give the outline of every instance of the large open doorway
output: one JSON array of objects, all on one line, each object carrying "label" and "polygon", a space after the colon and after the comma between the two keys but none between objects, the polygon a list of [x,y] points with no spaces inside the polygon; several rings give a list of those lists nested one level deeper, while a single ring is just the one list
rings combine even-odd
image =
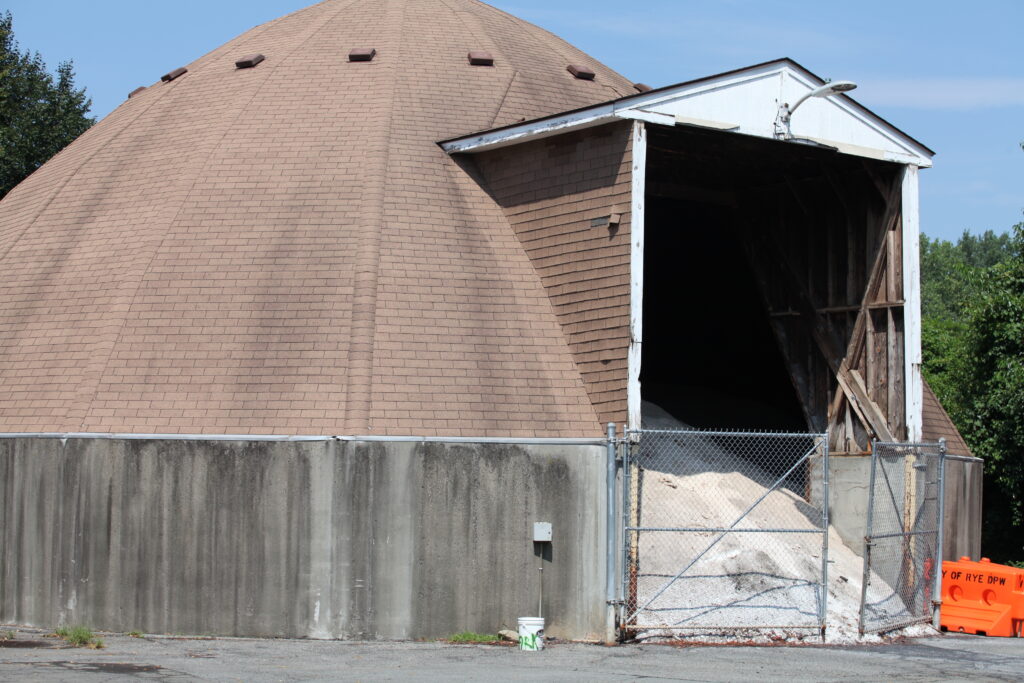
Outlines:
[{"label": "large open doorway", "polygon": [[644,236],[643,337],[640,372],[642,411],[676,419],[681,427],[830,432],[837,452],[867,452],[872,436],[899,436],[905,429],[902,244],[900,189],[902,167],[843,154],[822,145],[776,141],[688,126],[648,127]]}]

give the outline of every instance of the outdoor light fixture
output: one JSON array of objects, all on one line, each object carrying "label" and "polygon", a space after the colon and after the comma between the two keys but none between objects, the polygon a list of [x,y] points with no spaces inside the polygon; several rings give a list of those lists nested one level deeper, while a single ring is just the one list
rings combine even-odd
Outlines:
[{"label": "outdoor light fixture", "polygon": [[827,83],[806,93],[791,106],[787,103],[780,104],[775,126],[775,137],[782,139],[792,139],[790,124],[793,113],[807,100],[813,97],[824,98],[851,91],[857,88],[857,84],[851,81],[842,80]]}]

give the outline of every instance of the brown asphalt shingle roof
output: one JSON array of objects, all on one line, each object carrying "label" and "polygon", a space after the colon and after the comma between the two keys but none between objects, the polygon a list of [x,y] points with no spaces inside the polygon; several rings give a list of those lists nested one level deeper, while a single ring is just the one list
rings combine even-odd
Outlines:
[{"label": "brown asphalt shingle roof", "polygon": [[923,413],[922,436],[925,442],[935,442],[942,438],[946,439],[947,452],[953,455],[969,456],[973,455],[959,431],[941,404],[928,383],[923,381]]},{"label": "brown asphalt shingle roof", "polygon": [[[489,436],[577,436],[603,433],[541,281],[500,207],[435,144],[437,140],[605,101],[633,92],[628,81],[545,31],[473,0],[329,0],[254,29],[187,66],[188,74],[138,93],[12,192],[0,206],[0,430],[236,434],[403,434]],[[598,74],[594,82],[575,79],[565,68],[570,62],[590,65]],[[472,49],[494,54],[495,67],[470,66],[465,55]],[[377,48],[373,62],[349,63],[348,52],[355,47]],[[258,52],[267,56],[256,68],[236,70],[235,60]]]}]

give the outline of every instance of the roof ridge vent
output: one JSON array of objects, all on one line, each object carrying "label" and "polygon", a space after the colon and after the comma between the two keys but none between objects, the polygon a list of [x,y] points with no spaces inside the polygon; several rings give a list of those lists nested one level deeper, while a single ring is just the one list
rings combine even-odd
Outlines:
[{"label": "roof ridge vent", "polygon": [[377,52],[375,48],[355,48],[350,51],[349,56],[349,62],[371,62],[375,57]]},{"label": "roof ridge vent", "polygon": [[136,95],[146,90],[148,88],[144,86],[140,86],[134,90],[129,93],[128,98],[130,99]]},{"label": "roof ridge vent", "polygon": [[477,66],[494,66],[494,59],[492,53],[485,51],[470,51],[468,54],[468,60],[470,65]]},{"label": "roof ridge vent", "polygon": [[164,82],[170,82],[174,80],[187,73],[188,69],[184,67],[181,67],[170,72],[162,76],[161,79]]},{"label": "roof ridge vent", "polygon": [[596,74],[591,68],[583,65],[571,64],[566,68],[570,73],[578,79],[585,80],[594,80]]},{"label": "roof ridge vent", "polygon": [[262,54],[257,53],[257,54],[248,55],[238,60],[235,64],[237,68],[241,69],[252,68],[265,60],[265,56]]}]

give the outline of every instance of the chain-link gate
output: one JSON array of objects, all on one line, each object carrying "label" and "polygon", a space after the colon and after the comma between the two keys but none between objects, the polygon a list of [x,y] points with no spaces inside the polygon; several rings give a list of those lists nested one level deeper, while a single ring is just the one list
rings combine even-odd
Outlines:
[{"label": "chain-link gate", "polygon": [[875,442],[873,451],[869,490],[860,622],[860,633],[884,631],[932,620],[940,596],[938,578],[941,574],[941,539],[945,457],[945,442],[925,444],[887,443]]},{"label": "chain-link gate", "polygon": [[828,441],[825,435],[699,431],[643,430],[629,433],[629,447],[624,459],[624,602],[620,626],[625,638],[651,634],[722,634],[745,630],[812,629],[824,632],[827,594],[828,517],[827,504]]}]

